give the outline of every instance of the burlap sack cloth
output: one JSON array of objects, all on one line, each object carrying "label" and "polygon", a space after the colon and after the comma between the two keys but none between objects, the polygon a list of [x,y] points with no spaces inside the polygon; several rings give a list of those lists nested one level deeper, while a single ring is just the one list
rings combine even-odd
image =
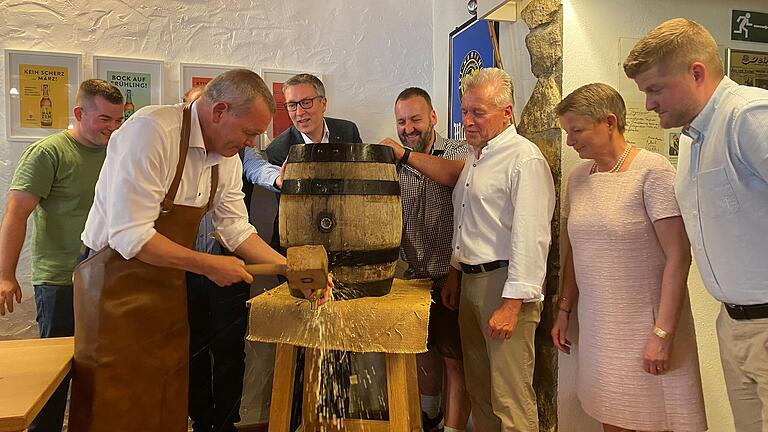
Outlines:
[{"label": "burlap sack cloth", "polygon": [[372,297],[339,301],[332,300],[313,309],[308,301],[291,297],[286,283],[249,300],[250,309],[248,340],[270,343],[284,343],[302,347],[362,352],[379,352],[412,354],[426,352],[427,332],[432,281],[428,279],[406,280],[395,279],[390,294],[380,297]]}]

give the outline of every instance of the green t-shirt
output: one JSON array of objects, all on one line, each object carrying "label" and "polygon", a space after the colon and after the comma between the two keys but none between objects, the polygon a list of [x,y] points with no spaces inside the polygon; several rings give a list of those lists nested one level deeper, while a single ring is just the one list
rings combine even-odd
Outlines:
[{"label": "green t-shirt", "polygon": [[73,269],[81,247],[80,237],[94,197],[95,185],[106,155],[106,148],[90,148],[79,143],[65,130],[33,143],[23,153],[15,172],[10,189],[29,192],[42,198],[33,213],[34,226],[32,236],[32,284],[71,285]]}]

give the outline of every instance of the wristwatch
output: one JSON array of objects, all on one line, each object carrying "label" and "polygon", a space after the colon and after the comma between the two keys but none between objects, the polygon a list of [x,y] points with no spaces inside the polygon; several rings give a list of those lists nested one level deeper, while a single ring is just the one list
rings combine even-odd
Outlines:
[{"label": "wristwatch", "polygon": [[403,165],[407,165],[407,164],[410,154],[413,150],[412,148],[403,145],[404,151],[403,155],[400,159],[399,164]]}]

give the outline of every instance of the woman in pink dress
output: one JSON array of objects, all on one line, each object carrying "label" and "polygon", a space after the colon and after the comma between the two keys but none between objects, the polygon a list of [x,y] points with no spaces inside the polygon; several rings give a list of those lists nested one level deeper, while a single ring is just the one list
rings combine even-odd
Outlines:
[{"label": "woman in pink dress", "polygon": [[578,303],[579,339],[576,344],[578,355],[577,393],[584,411],[602,423],[604,431],[684,431],[699,432],[707,430],[693,323],[687,292],[687,278],[691,261],[689,244],[674,194],[674,169],[664,156],[628,145],[623,136],[626,112],[624,103],[617,91],[605,84],[588,84],[568,95],[557,107],[560,124],[567,134],[567,142],[586,162],[575,169],[569,178],[566,206],[568,241],[558,316],[552,331],[553,342],[559,350],[569,354],[571,343],[565,338],[571,315]]}]

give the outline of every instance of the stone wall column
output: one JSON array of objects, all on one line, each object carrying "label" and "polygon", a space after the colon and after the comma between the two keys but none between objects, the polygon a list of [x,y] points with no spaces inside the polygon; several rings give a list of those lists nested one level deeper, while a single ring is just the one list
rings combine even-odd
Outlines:
[{"label": "stone wall column", "polygon": [[562,90],[563,16],[561,0],[532,0],[520,14],[530,30],[525,42],[530,55],[532,73],[538,79],[532,94],[523,110],[518,128],[519,133],[535,143],[541,150],[550,166],[554,180],[557,201],[552,224],[552,243],[549,255],[545,285],[545,305],[535,339],[536,349],[536,362],[534,376],[534,385],[537,395],[540,432],[557,431],[557,410],[558,352],[552,343],[550,333],[557,310],[554,300],[558,291],[560,275],[560,215],[561,155],[562,136],[554,109],[561,99]]}]

